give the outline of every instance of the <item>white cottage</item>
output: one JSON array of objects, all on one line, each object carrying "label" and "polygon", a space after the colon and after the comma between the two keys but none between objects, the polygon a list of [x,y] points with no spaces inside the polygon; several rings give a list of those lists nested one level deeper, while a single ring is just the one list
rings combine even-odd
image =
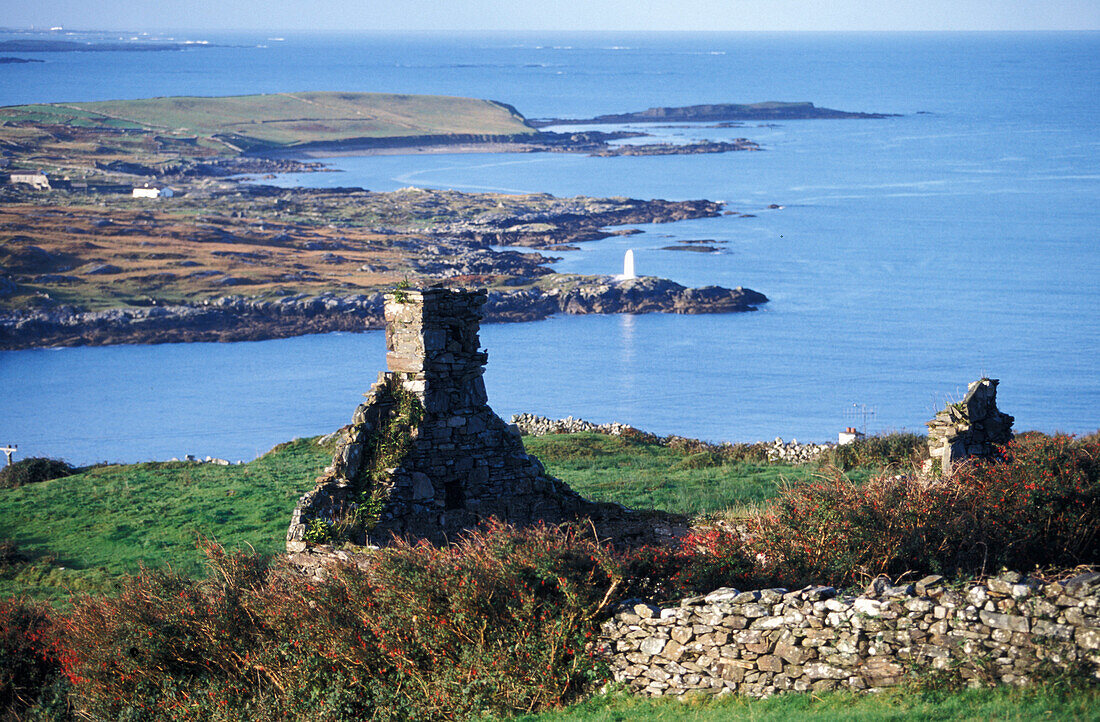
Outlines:
[{"label": "white cottage", "polygon": [[35,189],[44,190],[50,189],[50,183],[46,173],[39,171],[12,172],[9,178],[9,184],[26,184],[31,186]]},{"label": "white cottage", "polygon": [[135,187],[132,192],[133,197],[140,198],[149,198],[172,197],[174,193],[173,189],[167,186],[152,186],[147,184],[142,187]]}]

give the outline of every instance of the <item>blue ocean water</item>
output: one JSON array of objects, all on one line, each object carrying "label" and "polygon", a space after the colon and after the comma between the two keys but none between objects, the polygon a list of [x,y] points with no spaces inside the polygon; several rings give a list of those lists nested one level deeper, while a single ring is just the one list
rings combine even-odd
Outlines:
[{"label": "blue ocean water", "polygon": [[[617,273],[625,249],[634,248],[639,272],[693,284],[748,285],[773,299],[760,313],[723,316],[558,317],[541,323],[484,326],[489,400],[501,415],[522,411],[629,422],[646,429],[718,440],[828,439],[845,426],[863,423],[847,411],[871,406],[869,430],[916,429],[981,374],[1002,379],[999,401],[1020,428],[1090,432],[1100,426],[1100,255],[1096,247],[1100,216],[1100,34],[1096,33],[988,34],[770,34],[286,36],[281,42],[262,35],[192,37],[226,45],[169,53],[42,53],[43,64],[0,66],[0,104],[185,94],[209,95],[311,89],[337,89],[466,95],[506,100],[529,117],[574,117],[695,103],[807,99],[825,107],[901,114],[881,120],[796,121],[722,129],[686,125],[641,128],[670,139],[749,137],[766,148],[762,153],[598,159],[564,154],[383,156],[331,159],[340,172],[281,178],[287,184],[359,185],[376,190],[413,186],[727,201],[731,210],[750,214],[643,227],[643,234],[585,244],[581,251],[559,253],[561,271]],[[0,352],[0,384],[9,391],[0,421],[0,440],[30,455],[57,455],[77,462],[161,458],[190,453],[248,459],[277,442],[341,426],[384,362],[381,333],[323,335],[265,342]],[[721,254],[673,253],[660,248],[685,239],[723,240]]]}]

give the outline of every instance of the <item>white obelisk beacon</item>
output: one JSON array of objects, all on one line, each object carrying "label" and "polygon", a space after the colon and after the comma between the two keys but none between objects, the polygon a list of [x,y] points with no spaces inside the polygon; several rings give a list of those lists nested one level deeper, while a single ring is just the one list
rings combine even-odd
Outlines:
[{"label": "white obelisk beacon", "polygon": [[628,249],[625,253],[624,260],[624,264],[622,277],[624,280],[636,278],[635,271],[634,258],[633,249]]}]

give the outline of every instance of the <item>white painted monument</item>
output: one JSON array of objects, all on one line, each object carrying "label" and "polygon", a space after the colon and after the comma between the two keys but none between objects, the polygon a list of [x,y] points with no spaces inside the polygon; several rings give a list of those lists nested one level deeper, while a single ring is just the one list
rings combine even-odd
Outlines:
[{"label": "white painted monument", "polygon": [[624,280],[635,279],[636,277],[635,273],[634,256],[632,248],[625,251],[623,273],[621,277]]}]

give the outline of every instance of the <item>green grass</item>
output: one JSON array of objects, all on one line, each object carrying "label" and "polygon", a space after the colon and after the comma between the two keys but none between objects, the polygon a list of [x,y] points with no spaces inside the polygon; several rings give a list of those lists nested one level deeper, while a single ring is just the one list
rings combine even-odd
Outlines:
[{"label": "green grass", "polygon": [[675,699],[671,698],[646,699],[615,695],[603,696],[562,710],[516,718],[525,722],[718,722],[740,720],[759,722],[817,721],[828,722],[879,720],[922,722],[928,720],[1100,720],[1100,689],[1039,687],[1024,690],[1005,688],[930,693],[910,692],[900,689],[874,694],[835,693],[782,695],[766,699],[736,697]]},{"label": "green grass", "polygon": [[[318,446],[314,440],[302,439],[280,445],[256,461],[236,466],[167,462],[95,467],[72,476],[13,489],[0,489],[0,539],[12,539],[29,561],[0,570],[0,595],[27,592],[38,598],[63,599],[69,591],[108,592],[119,577],[145,566],[169,565],[188,575],[198,574],[204,561],[196,543],[200,536],[211,537],[230,548],[249,546],[266,555],[282,551],[292,508],[331,459],[332,449]],[[654,508],[692,515],[724,511],[743,512],[774,496],[782,484],[806,482],[822,472],[817,467],[780,464],[725,463],[708,453],[692,455],[655,444],[596,434],[575,434],[525,438],[528,450],[542,460],[550,473],[565,480],[578,492],[593,499],[620,503],[633,508]]]},{"label": "green grass", "polygon": [[11,539],[32,562],[0,573],[0,595],[25,592],[40,598],[61,598],[69,588],[78,591],[105,591],[118,576],[134,572],[141,566],[169,565],[191,575],[200,571],[203,558],[195,543],[200,536],[212,537],[230,548],[250,546],[262,554],[282,551],[290,514],[300,495],[311,488],[317,475],[331,459],[332,449],[301,439],[280,446],[248,464],[233,466],[169,462],[96,467],[72,476],[0,492],[0,539]]},{"label": "green grass", "polygon": [[312,142],[370,138],[455,134],[513,135],[535,133],[515,111],[495,101],[446,96],[329,92],[303,92],[221,97],[169,97],[77,103],[41,104],[0,108],[0,119],[78,125],[82,127],[128,127],[206,137],[222,135],[245,147],[273,146],[286,147]]},{"label": "green grass", "polygon": [[[712,453],[688,454],[655,444],[595,433],[559,434],[524,438],[528,452],[539,457],[550,473],[564,480],[578,493],[595,500],[616,502],[632,508],[649,508],[685,514],[702,514],[726,511],[739,513],[758,506],[775,495],[783,484],[803,483],[819,477],[825,472],[815,464],[804,465],[725,462]],[[849,474],[852,479],[863,481],[870,475],[867,469],[859,469]]]}]

